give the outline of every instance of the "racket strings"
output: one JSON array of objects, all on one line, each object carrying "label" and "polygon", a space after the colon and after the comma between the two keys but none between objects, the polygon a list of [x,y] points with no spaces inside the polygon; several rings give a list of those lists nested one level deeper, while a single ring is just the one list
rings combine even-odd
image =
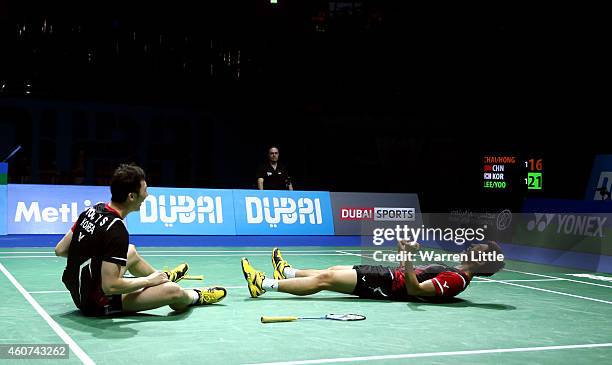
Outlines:
[{"label": "racket strings", "polygon": [[367,317],[357,314],[330,314],[326,316],[326,318],[336,320],[350,321],[363,320]]}]

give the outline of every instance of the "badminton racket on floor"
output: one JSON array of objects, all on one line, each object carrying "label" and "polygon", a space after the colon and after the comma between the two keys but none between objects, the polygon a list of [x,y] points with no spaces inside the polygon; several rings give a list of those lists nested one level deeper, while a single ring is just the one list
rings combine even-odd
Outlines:
[{"label": "badminton racket on floor", "polygon": [[184,275],[182,279],[185,280],[203,280],[204,278],[204,276],[202,275]]},{"label": "badminton racket on floor", "polygon": [[365,316],[357,314],[328,314],[322,317],[304,317],[286,316],[282,317],[264,316],[261,317],[261,323],[268,323],[289,322],[301,320],[316,320],[321,319],[326,320],[349,321],[354,321],[365,320],[366,318]]}]

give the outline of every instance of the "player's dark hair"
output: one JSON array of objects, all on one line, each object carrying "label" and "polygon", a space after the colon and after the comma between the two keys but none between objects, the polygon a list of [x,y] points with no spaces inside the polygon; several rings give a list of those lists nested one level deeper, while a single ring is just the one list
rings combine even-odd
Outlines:
[{"label": "player's dark hair", "polygon": [[121,164],[114,172],[111,181],[110,189],[112,194],[111,201],[118,203],[122,203],[126,201],[129,193],[136,192],[134,193],[139,193],[141,185],[141,181],[145,180],[145,174],[143,169],[133,164]]},{"label": "player's dark hair", "polygon": [[[505,267],[505,261],[491,260],[493,261],[486,261],[484,265],[480,266],[474,274],[474,275],[479,276],[484,276],[488,277],[491,276]],[[494,241],[488,241],[483,243],[487,245],[487,249],[480,250],[485,253],[493,252],[495,257],[499,254],[503,254],[501,247]]]}]

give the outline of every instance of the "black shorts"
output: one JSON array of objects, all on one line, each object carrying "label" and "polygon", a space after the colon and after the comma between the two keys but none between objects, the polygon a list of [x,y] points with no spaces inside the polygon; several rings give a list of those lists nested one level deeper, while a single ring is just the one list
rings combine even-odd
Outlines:
[{"label": "black shorts", "polygon": [[94,283],[89,277],[81,276],[82,281],[79,286],[78,280],[72,280],[72,277],[65,271],[62,279],[66,287],[69,291],[75,304],[85,316],[107,316],[122,313],[122,295],[106,295],[102,289],[100,283]]},{"label": "black shorts", "polygon": [[119,314],[123,312],[122,305],[122,294],[110,295],[105,295],[100,287],[96,294],[92,293],[86,302],[82,304],[79,308],[84,315],[89,316],[109,316]]},{"label": "black shorts", "polygon": [[371,265],[356,265],[352,267],[357,271],[357,283],[353,293],[361,298],[372,299],[394,299],[392,293],[393,275],[390,268],[379,265],[375,266]]}]

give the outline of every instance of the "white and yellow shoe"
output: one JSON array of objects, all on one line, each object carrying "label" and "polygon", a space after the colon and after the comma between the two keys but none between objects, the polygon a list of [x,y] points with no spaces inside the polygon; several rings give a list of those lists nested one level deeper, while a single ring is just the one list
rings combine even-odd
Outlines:
[{"label": "white and yellow shoe", "polygon": [[242,270],[245,278],[248,284],[248,287],[251,297],[255,298],[265,293],[265,291],[262,286],[263,281],[265,277],[265,274],[257,270],[251,266],[247,258],[242,258],[241,261]]},{"label": "white and yellow shoe", "polygon": [[284,269],[291,266],[287,261],[283,259],[279,248],[274,248],[272,254],[272,262],[274,269],[274,279],[278,280],[287,279],[284,273]]},{"label": "white and yellow shoe", "polygon": [[226,288],[221,287],[207,287],[209,288],[193,289],[199,294],[199,300],[193,305],[204,305],[211,304],[219,302],[225,298],[227,294]]},{"label": "white and yellow shoe", "polygon": [[180,281],[186,274],[189,269],[189,267],[187,263],[183,263],[174,268],[175,269],[169,270],[165,269],[164,271],[166,274],[169,280],[176,283]]}]

